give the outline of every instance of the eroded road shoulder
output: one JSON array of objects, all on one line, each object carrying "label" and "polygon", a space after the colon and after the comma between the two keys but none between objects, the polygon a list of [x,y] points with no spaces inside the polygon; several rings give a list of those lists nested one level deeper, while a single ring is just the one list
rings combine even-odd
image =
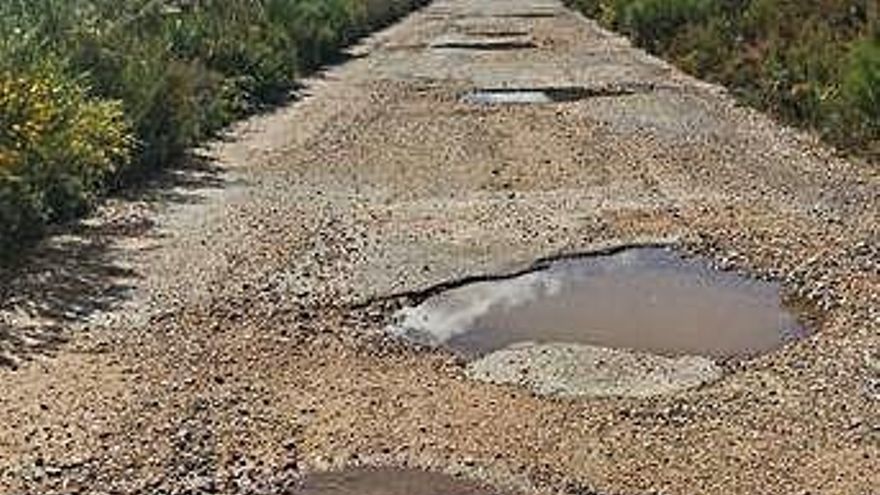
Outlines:
[{"label": "eroded road shoulder", "polygon": [[[358,466],[414,467],[456,474],[513,493],[872,493],[880,483],[880,232],[880,181],[871,167],[841,160],[814,140],[735,104],[721,89],[688,77],[550,0],[441,0],[355,47],[357,57],[309,81],[299,102],[242,124],[229,139],[206,150],[209,159],[172,174],[164,183],[108,204],[97,216],[47,242],[28,265],[4,276],[0,347],[0,493],[294,493],[304,473]],[[414,346],[386,332],[395,312],[430,290],[470,279],[517,272],[549,257],[633,244],[668,245],[754,277],[774,279],[811,335],[754,358],[724,364],[716,377],[650,397],[565,397],[535,395],[515,376],[498,385],[469,378],[467,362],[445,350]]]}]

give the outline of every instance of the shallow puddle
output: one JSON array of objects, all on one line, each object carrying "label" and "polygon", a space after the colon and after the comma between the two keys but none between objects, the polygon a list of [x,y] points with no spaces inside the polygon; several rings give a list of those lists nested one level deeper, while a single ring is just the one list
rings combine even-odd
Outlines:
[{"label": "shallow puddle", "polygon": [[546,104],[554,102],[550,94],[543,90],[482,90],[469,93],[463,96],[462,100],[467,103],[476,104]]},{"label": "shallow puddle", "polygon": [[300,495],[500,495],[500,493],[487,490],[474,483],[462,480],[446,475],[416,470],[388,469],[354,469],[345,471],[316,474],[306,477],[301,487],[295,494]]},{"label": "shallow puddle", "polygon": [[416,307],[405,308],[398,313],[393,331],[414,340],[435,345],[444,345],[467,354],[484,354],[521,343],[568,343],[637,350],[666,355],[698,355],[721,357],[754,355],[774,348],[806,333],[795,317],[782,306],[778,285],[714,269],[705,261],[684,258],[670,250],[662,248],[636,248],[615,253],[554,262],[542,270],[500,280],[473,283],[438,294]]},{"label": "shallow puddle", "polygon": [[465,33],[470,36],[489,38],[521,38],[528,37],[530,33],[528,31],[520,30],[481,30],[475,29],[473,30],[466,30]]},{"label": "shallow puddle", "polygon": [[554,18],[559,16],[559,12],[550,11],[542,12],[537,11],[533,12],[519,12],[505,13],[495,14],[494,17],[503,18],[511,18],[515,19],[517,18],[528,19],[537,19]]},{"label": "shallow puddle", "polygon": [[595,88],[579,87],[516,88],[495,88],[474,90],[463,95],[462,101],[473,104],[544,104],[564,102],[571,102],[591,98],[630,95],[645,88],[608,86]]},{"label": "shallow puddle", "polygon": [[443,41],[432,44],[431,47],[437,49],[451,49],[466,50],[489,51],[500,51],[519,50],[535,48],[536,46],[533,41],[526,39],[506,39],[503,37],[486,37],[485,39],[465,40],[455,40]]}]

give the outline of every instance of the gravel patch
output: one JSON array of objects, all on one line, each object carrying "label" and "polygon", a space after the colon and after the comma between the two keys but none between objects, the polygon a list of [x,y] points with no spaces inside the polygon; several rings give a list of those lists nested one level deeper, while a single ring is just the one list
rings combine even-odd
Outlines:
[{"label": "gravel patch", "polygon": [[541,395],[600,397],[646,397],[677,392],[706,384],[721,378],[723,374],[722,368],[709,358],[694,356],[688,356],[672,358],[637,352],[591,346],[564,344],[522,344],[489,354],[467,365],[467,375],[475,379],[500,384],[512,384],[524,386]]}]

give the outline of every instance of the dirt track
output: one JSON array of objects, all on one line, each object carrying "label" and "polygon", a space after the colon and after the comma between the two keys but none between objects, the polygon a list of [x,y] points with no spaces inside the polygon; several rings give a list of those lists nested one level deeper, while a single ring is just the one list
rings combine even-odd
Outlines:
[{"label": "dirt track", "polygon": [[[880,485],[880,182],[875,167],[842,161],[809,137],[736,105],[721,89],[688,77],[549,0],[440,0],[352,50],[352,59],[307,82],[303,98],[285,109],[247,121],[207,152],[208,159],[124,199],[113,200],[94,217],[50,239],[20,271],[3,274],[0,360],[0,493],[285,493],[304,472],[354,465],[414,466],[457,473],[525,493],[801,494],[876,494]],[[771,354],[729,367],[721,380],[690,391],[647,399],[537,398],[524,389],[467,380],[461,362],[447,354],[411,348],[381,333],[391,311],[435,285],[470,276],[515,271],[542,257],[637,242],[669,242],[733,268],[776,279],[812,320],[813,336]],[[545,105],[485,106],[459,101],[462,93],[477,87],[548,87],[587,87],[589,99]],[[474,39],[497,44],[507,36],[518,42],[477,50],[460,47]]]}]

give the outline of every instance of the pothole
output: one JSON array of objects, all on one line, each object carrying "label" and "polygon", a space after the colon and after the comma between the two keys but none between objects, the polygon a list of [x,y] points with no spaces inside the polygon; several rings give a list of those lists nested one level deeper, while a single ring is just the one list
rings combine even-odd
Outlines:
[{"label": "pothole", "polygon": [[499,37],[486,37],[482,39],[448,40],[440,41],[432,44],[431,47],[435,49],[450,49],[465,50],[488,51],[505,51],[531,49],[536,48],[537,45],[531,39],[521,39],[497,36]]},{"label": "pothole", "polygon": [[295,493],[299,495],[470,495],[501,495],[500,492],[490,490],[475,483],[438,473],[409,469],[398,469],[385,468],[381,469],[354,469],[336,472],[314,474],[306,477],[301,486]]},{"label": "pothole", "polygon": [[434,295],[418,305],[399,310],[389,331],[417,343],[448,348],[472,360],[468,373],[490,381],[523,383],[541,392],[557,391],[579,395],[649,395],[690,388],[715,379],[722,374],[715,360],[749,357],[768,352],[807,333],[795,316],[784,307],[778,284],[751,278],[735,273],[716,270],[705,260],[684,257],[669,248],[640,246],[611,253],[556,261],[520,275],[470,283]]},{"label": "pothole", "polygon": [[555,101],[551,93],[544,90],[532,90],[524,89],[520,90],[512,89],[488,89],[486,90],[479,90],[467,93],[461,98],[465,103],[494,105],[503,104],[547,104]]},{"label": "pothole", "polygon": [[700,355],[716,357],[749,356],[768,351],[804,334],[804,329],[793,314],[783,307],[777,284],[715,269],[703,260],[682,257],[671,249],[650,247],[628,249],[612,254],[555,261],[542,269],[511,278],[473,283],[435,295],[416,307],[405,308],[399,312],[397,327],[400,333],[420,342],[443,345],[467,354],[486,354],[522,342],[550,343],[559,342],[629,349],[665,355]]},{"label": "pothole", "polygon": [[493,17],[501,18],[514,19],[520,18],[523,19],[533,19],[550,18],[554,18],[559,16],[559,12],[548,11],[544,12],[538,11],[532,12],[520,12],[502,13],[493,15]]},{"label": "pothole", "polygon": [[589,87],[554,87],[532,88],[487,88],[474,90],[463,95],[461,99],[466,103],[495,105],[504,104],[544,104],[576,101],[591,98],[623,96],[649,91],[654,88],[644,85],[619,85],[615,86]]},{"label": "pothole", "polygon": [[466,31],[467,35],[476,37],[493,38],[504,38],[527,37],[530,33],[524,30],[483,30],[475,29]]}]

